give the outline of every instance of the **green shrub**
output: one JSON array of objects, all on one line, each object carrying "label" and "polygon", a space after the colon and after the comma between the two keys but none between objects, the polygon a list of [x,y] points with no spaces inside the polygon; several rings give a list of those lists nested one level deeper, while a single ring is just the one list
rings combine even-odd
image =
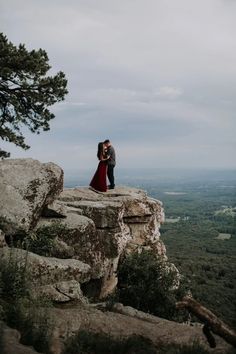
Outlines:
[{"label": "green shrub", "polygon": [[20,303],[17,310],[18,318],[17,328],[21,331],[21,342],[26,345],[32,345],[37,351],[47,353],[49,350],[49,342],[51,334],[52,328],[52,324],[50,318],[48,314],[48,309],[52,306],[50,302],[46,299],[26,299]]},{"label": "green shrub", "polygon": [[27,274],[26,268],[27,266],[27,257],[26,257],[24,266],[20,263],[16,256],[15,256],[11,252],[8,261],[0,261],[0,296],[3,300],[7,301],[14,302],[18,299],[24,297],[28,295]]},{"label": "green shrub", "polygon": [[51,325],[49,320],[47,308],[52,304],[44,299],[35,299],[30,296],[30,283],[27,274],[27,255],[24,264],[18,260],[16,254],[10,253],[9,261],[0,261],[0,318],[4,320],[10,327],[17,328],[21,333],[21,339],[24,344],[33,345],[37,351],[47,351]]},{"label": "green shrub", "polygon": [[[151,252],[144,251],[140,254],[136,253],[129,255],[118,268],[118,281],[119,301],[126,305],[131,306],[143,311],[169,319],[177,319],[179,315],[175,307],[176,300],[183,296],[182,287],[173,291],[173,286],[176,282],[177,272],[170,266],[161,260],[157,259],[156,255]],[[186,313],[181,313],[181,320],[183,319],[182,315]]]},{"label": "green shrub", "polygon": [[24,238],[22,244],[23,248],[34,253],[44,256],[52,256],[55,246],[55,241],[56,237],[60,237],[60,235],[65,233],[65,230],[67,228],[63,225],[55,223],[54,225],[43,226],[34,231],[27,234]]}]

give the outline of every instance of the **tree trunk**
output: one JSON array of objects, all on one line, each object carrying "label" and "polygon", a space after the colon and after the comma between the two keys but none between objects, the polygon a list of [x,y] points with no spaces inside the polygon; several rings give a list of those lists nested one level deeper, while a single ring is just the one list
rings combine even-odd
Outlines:
[{"label": "tree trunk", "polygon": [[192,298],[188,296],[186,296],[180,302],[176,303],[176,308],[181,309],[179,308],[184,308],[199,318],[205,325],[208,329],[209,330],[223,338],[224,340],[235,347],[236,347],[236,332],[232,329],[231,329],[223,322],[218,318],[209,310]]}]

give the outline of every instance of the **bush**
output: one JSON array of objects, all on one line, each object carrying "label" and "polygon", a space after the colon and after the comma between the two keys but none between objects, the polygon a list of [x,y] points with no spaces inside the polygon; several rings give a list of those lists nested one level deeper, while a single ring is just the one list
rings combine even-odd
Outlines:
[{"label": "bush", "polygon": [[55,241],[56,237],[60,237],[60,235],[65,233],[66,226],[58,224],[53,224],[55,225],[43,226],[25,236],[22,243],[23,248],[34,253],[44,256],[52,256],[55,246]]},{"label": "bush", "polygon": [[51,325],[48,316],[47,308],[52,305],[48,300],[42,299],[33,299],[30,295],[30,284],[27,275],[27,256],[25,260],[25,264],[21,265],[16,256],[14,257],[11,253],[8,261],[0,261],[0,319],[2,319],[11,327],[18,329],[21,333],[21,341],[25,344],[34,346],[37,351],[47,351]]},{"label": "bush", "polygon": [[47,353],[49,350],[49,343],[51,335],[52,329],[52,324],[48,314],[48,309],[52,306],[49,301],[41,298],[37,300],[33,299],[27,299],[19,304],[17,311],[18,317],[19,318],[17,326],[21,333],[21,342],[26,345],[32,345],[37,351]]},{"label": "bush", "polygon": [[0,354],[3,350],[3,324],[0,320]]},{"label": "bush", "polygon": [[25,264],[20,266],[17,257],[14,257],[12,253],[10,253],[9,261],[1,261],[0,268],[0,296],[3,300],[12,302],[12,303],[16,302],[20,298],[22,298],[28,295],[27,274],[26,270],[27,262],[27,257],[25,260]]},{"label": "bush", "polygon": [[[176,284],[177,272],[167,263],[156,258],[156,255],[151,252],[143,251],[141,254],[135,253],[128,256],[118,268],[118,281],[119,301],[126,305],[131,306],[143,311],[169,319],[178,319],[179,315],[175,307],[176,300],[183,296],[182,288],[174,290],[172,285]],[[181,320],[183,320],[182,315],[181,313]]]}]

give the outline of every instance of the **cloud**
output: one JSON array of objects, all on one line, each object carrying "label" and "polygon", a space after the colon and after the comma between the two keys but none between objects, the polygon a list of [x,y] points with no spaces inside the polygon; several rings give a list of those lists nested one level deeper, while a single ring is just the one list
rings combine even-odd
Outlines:
[{"label": "cloud", "polygon": [[108,137],[112,139],[118,150],[119,165],[140,166],[140,159],[145,166],[165,166],[169,165],[194,166],[213,166],[236,167],[235,155],[236,67],[236,54],[235,39],[236,25],[235,18],[236,2],[219,0],[179,1],[166,0],[132,1],[89,0],[47,1],[25,0],[24,7],[18,0],[9,0],[1,5],[0,18],[2,29],[15,45],[23,41],[29,49],[43,47],[48,53],[53,73],[62,69],[67,75],[69,93],[65,101],[52,107],[57,117],[51,122],[51,131],[37,136],[24,132],[31,148],[27,153],[12,147],[13,156],[35,156],[41,160],[54,159],[63,166],[71,167],[75,164],[92,168],[96,163],[96,146],[98,141]]},{"label": "cloud", "polygon": [[166,86],[161,88],[155,92],[155,96],[170,99],[175,99],[179,97],[183,94],[183,91],[181,89],[174,87],[170,87]]}]

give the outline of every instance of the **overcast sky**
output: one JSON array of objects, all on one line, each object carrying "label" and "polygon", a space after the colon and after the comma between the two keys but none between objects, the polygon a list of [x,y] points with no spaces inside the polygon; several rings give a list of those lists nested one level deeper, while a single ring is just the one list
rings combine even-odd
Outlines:
[{"label": "overcast sky", "polygon": [[9,145],[7,149],[12,152],[12,157],[32,157],[44,161],[54,161],[65,169],[80,169],[97,167],[96,152],[98,142],[110,138],[116,150],[118,167],[127,167],[236,168],[235,127],[236,97],[236,0],[39,0],[6,0],[0,4],[0,18],[1,30],[15,46],[23,42],[28,49],[37,49],[41,47],[47,51],[54,73],[61,70],[67,75],[69,92],[65,101],[52,107],[56,117],[51,124],[51,130],[38,135],[26,133],[27,143],[32,147],[27,152]]}]

